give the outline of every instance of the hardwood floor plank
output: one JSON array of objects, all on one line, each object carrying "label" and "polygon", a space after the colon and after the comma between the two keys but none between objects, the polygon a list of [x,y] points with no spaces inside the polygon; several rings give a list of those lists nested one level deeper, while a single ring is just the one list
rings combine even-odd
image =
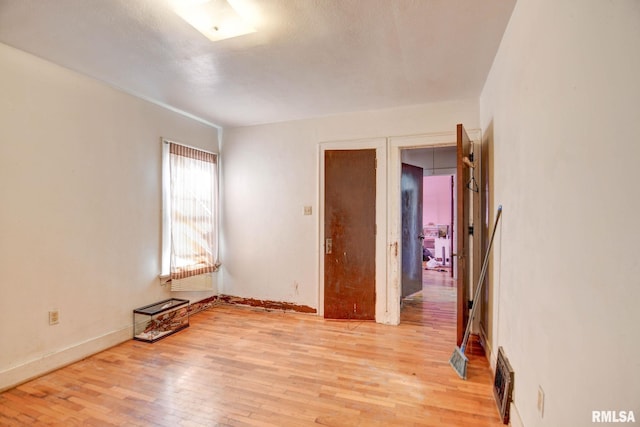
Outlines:
[{"label": "hardwood floor plank", "polygon": [[401,326],[389,326],[363,321],[328,321],[313,315],[220,305],[192,316],[190,328],[152,344],[132,340],[0,394],[0,425],[129,426],[219,426],[223,427],[270,426],[435,426],[496,427],[501,425],[492,393],[492,376],[489,365],[476,344],[469,353],[468,380],[461,380],[447,362],[455,347],[455,287],[441,272],[423,292],[404,300]]}]

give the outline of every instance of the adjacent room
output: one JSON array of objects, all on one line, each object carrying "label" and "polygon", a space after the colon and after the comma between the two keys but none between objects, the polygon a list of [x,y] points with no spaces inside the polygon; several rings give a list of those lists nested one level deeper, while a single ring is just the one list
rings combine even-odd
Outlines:
[{"label": "adjacent room", "polygon": [[[639,283],[636,160],[640,155],[640,2],[633,0],[267,0],[0,0],[0,272],[0,425],[405,426],[587,426],[602,422],[640,423]],[[466,379],[460,378],[449,357],[465,350]],[[440,188],[426,197],[417,185]]]}]

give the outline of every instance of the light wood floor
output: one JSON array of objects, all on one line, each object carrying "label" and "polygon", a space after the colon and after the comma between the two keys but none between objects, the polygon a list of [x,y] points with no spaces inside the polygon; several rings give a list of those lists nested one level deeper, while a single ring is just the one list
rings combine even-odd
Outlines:
[{"label": "light wood floor", "polygon": [[0,425],[10,425],[246,426],[501,426],[492,393],[492,377],[486,358],[470,352],[469,379],[463,382],[447,362],[454,348],[455,311],[454,288],[445,273],[425,272],[432,277],[422,294],[405,301],[400,327],[388,326],[367,322],[326,321],[316,316],[227,306],[219,306],[192,316],[191,327],[154,344],[130,341],[8,391],[0,395]]}]

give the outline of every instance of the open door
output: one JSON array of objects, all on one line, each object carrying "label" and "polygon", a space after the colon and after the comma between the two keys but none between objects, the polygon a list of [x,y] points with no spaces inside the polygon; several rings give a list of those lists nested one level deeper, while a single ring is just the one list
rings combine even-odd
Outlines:
[{"label": "open door", "polygon": [[401,299],[422,290],[422,242],[424,238],[423,233],[423,168],[403,163],[401,175],[402,253],[402,282]]},{"label": "open door", "polygon": [[468,306],[470,298],[469,263],[470,256],[469,233],[469,209],[471,201],[470,191],[467,186],[470,181],[471,173],[470,168],[464,163],[464,159],[470,155],[471,151],[471,142],[462,124],[457,124],[457,131],[457,217],[455,230],[457,241],[456,271],[457,275],[457,346],[461,345],[469,315],[469,310]]},{"label": "open door", "polygon": [[375,302],[376,208],[376,149],[363,149],[361,150],[325,150],[325,209],[324,310],[324,317],[334,319],[352,319],[375,320]]}]

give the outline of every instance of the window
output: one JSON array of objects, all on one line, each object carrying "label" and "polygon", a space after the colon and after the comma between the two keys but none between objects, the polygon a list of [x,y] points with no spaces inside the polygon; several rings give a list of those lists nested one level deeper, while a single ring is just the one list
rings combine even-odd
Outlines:
[{"label": "window", "polygon": [[218,180],[217,172],[218,160],[216,154],[168,141],[163,139],[163,247],[162,274],[167,275],[172,279],[181,279],[215,271],[219,268],[218,251],[218,202],[217,198]]}]

